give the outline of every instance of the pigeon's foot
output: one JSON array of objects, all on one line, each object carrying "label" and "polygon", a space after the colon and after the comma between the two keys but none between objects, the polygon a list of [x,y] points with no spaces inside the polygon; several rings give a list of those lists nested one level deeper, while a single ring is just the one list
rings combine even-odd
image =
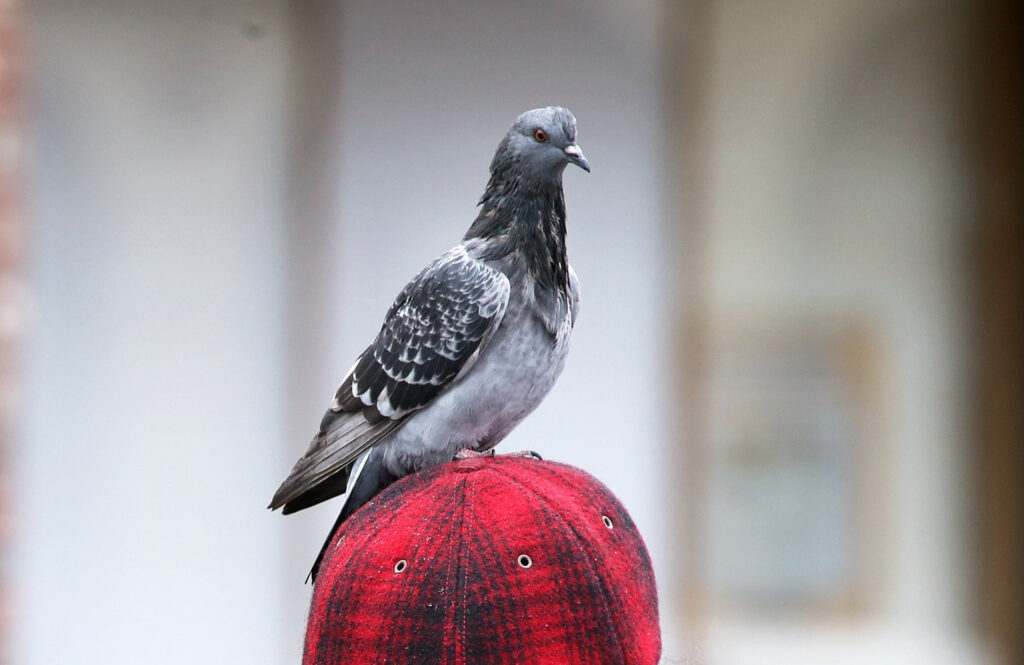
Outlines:
[{"label": "pigeon's foot", "polygon": [[486,457],[495,457],[495,452],[493,448],[483,452],[481,452],[470,449],[463,448],[456,453],[453,459],[459,460],[462,459],[466,459]]},{"label": "pigeon's foot", "polygon": [[[456,460],[495,457],[496,453],[494,449],[490,449],[482,452],[469,449],[460,449],[455,455],[453,459]],[[543,461],[543,457],[535,451],[531,450],[525,450],[506,454],[506,456],[513,457],[524,457]]]}]

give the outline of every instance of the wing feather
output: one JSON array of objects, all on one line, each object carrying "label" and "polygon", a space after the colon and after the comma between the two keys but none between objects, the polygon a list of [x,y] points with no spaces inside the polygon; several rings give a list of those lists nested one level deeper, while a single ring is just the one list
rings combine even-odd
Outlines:
[{"label": "wing feather", "polygon": [[361,453],[393,432],[412,413],[424,407],[472,367],[500,324],[508,304],[510,286],[505,274],[469,256],[461,245],[438,258],[405,287],[391,307],[375,340],[361,355],[339,389],[330,410],[324,415],[320,430],[271,501],[270,508],[284,507],[286,513],[304,508],[344,492],[349,469]]}]

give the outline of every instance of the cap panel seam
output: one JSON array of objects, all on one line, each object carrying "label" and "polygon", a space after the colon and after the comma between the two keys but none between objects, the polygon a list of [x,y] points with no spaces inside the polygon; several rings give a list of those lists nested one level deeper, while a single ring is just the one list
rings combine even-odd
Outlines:
[{"label": "cap panel seam", "polygon": [[[459,534],[457,539],[453,539],[450,546],[447,580],[448,588],[455,587],[456,592],[453,596],[453,602],[451,606],[451,625],[453,629],[451,652],[453,656],[453,665],[464,665],[464,627],[465,621],[464,598],[464,586],[460,578],[464,548],[464,536],[466,501],[466,478],[461,478],[454,488],[453,495],[454,505],[458,506],[458,523],[454,531]],[[461,634],[459,629],[460,623],[462,627]]]},{"label": "cap panel seam", "polygon": [[458,595],[459,601],[459,608],[462,614],[461,623],[461,630],[459,636],[461,647],[461,656],[458,661],[458,665],[465,665],[466,652],[467,618],[467,610],[466,601],[468,582],[468,551],[465,534],[467,518],[466,511],[472,509],[472,499],[474,484],[471,478],[464,480],[464,492],[459,534],[460,551],[459,564],[461,571],[461,587]]}]

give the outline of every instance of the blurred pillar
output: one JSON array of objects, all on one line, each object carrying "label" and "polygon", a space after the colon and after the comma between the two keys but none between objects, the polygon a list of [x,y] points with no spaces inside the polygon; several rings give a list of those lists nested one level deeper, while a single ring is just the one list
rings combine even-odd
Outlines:
[{"label": "blurred pillar", "polygon": [[[327,360],[333,351],[330,336],[339,280],[332,267],[339,227],[335,196],[339,177],[338,107],[341,97],[341,15],[345,5],[328,0],[311,0],[289,3],[288,123],[286,180],[287,258],[285,317],[286,350],[285,377],[286,412],[282,475],[303,451],[326,404],[325,399],[335,388],[338,368]],[[324,526],[318,523],[312,510],[284,519],[286,575],[282,576],[286,601],[286,642],[289,650],[301,646],[310,587],[301,583],[323,536]]]},{"label": "blurred pillar", "polygon": [[1015,0],[1000,0],[989,5],[980,43],[979,67],[981,126],[981,214],[978,241],[979,368],[980,372],[979,411],[979,509],[982,621],[986,632],[1003,663],[1024,664],[1024,438],[1024,282],[1024,218],[1024,143],[1021,125],[1024,114],[1022,99],[1022,23],[1024,12]]},{"label": "blurred pillar", "polygon": [[676,424],[676,467],[684,469],[685,481],[676,485],[675,505],[682,506],[682,524],[673,525],[678,540],[673,544],[679,551],[688,553],[678,589],[670,592],[679,598],[685,626],[677,627],[692,636],[704,634],[706,616],[700,611],[706,601],[700,581],[707,562],[703,560],[702,549],[696,545],[706,538],[701,522],[703,487],[703,449],[698,443],[705,425],[698,392],[699,359],[706,346],[705,332],[699,324],[706,306],[707,270],[706,231],[709,182],[709,152],[707,100],[709,94],[708,67],[711,58],[712,8],[709,0],[693,0],[689,2],[666,3],[663,38],[665,127],[671,141],[666,172],[677,174],[669,189],[673,194],[667,203],[675,239],[674,249],[678,274],[674,275],[679,301],[674,324],[676,376],[678,393],[682,398],[683,410]]}]

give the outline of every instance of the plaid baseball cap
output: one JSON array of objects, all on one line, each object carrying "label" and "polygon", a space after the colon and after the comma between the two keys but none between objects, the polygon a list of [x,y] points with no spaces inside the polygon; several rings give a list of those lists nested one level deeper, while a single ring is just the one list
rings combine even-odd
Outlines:
[{"label": "plaid baseball cap", "polygon": [[646,547],[627,511],[607,488],[584,471],[529,455],[483,456],[471,454],[447,464],[435,466],[397,481],[347,519],[330,545],[314,588],[305,642],[303,665],[357,665],[373,663],[444,665],[654,665],[662,653],[655,581]]}]

